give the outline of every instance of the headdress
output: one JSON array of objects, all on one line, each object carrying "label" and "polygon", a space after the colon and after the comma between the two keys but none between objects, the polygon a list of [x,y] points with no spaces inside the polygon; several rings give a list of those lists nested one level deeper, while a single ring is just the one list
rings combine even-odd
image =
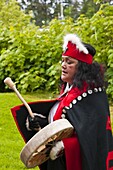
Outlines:
[{"label": "headdress", "polygon": [[76,59],[89,64],[92,64],[93,58],[94,54],[95,56],[96,50],[93,48],[95,47],[93,47],[89,44],[81,42],[80,38],[75,34],[67,34],[64,38],[63,50],[64,50],[63,54],[61,55],[65,56],[69,56]]}]

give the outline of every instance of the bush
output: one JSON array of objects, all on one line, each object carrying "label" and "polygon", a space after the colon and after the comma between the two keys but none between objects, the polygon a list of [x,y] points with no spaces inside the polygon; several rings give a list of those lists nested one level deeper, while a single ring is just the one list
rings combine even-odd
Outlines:
[{"label": "bush", "polygon": [[90,43],[95,47],[97,52],[94,59],[95,60],[101,63],[104,63],[107,67],[107,75],[109,79],[108,81],[109,85],[107,91],[112,101],[113,97],[113,80],[112,76],[113,70],[113,62],[112,58],[113,54],[112,45],[113,34],[112,36],[113,29],[112,25],[113,19],[113,6],[106,4],[102,5],[100,9],[93,17],[89,19],[82,15],[75,22],[71,18],[67,18],[64,20],[60,20],[54,19],[50,22],[49,26],[45,26],[41,29],[33,23],[30,22],[31,16],[24,14],[25,13],[19,9],[18,3],[15,2],[15,0],[12,0],[6,4],[7,3],[0,2],[1,4],[0,19],[1,17],[0,26],[0,87],[1,91],[5,91],[5,87],[3,81],[9,75],[16,83],[18,89],[22,92],[26,92],[35,91],[38,89],[42,89],[51,90],[58,93],[58,86],[61,69],[60,63],[62,52],[63,36],[67,33],[75,33],[79,35],[83,41]]}]

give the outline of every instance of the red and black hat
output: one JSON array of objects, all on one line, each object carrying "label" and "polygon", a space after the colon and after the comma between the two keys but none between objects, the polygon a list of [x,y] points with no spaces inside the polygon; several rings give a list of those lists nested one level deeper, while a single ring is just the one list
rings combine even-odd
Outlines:
[{"label": "red and black hat", "polygon": [[61,55],[65,56],[69,56],[76,59],[86,63],[88,64],[92,64],[93,60],[93,56],[95,55],[96,51],[91,45],[83,42],[82,43],[80,39],[77,35],[73,34],[67,34],[64,38],[63,50],[64,50],[63,54]]}]

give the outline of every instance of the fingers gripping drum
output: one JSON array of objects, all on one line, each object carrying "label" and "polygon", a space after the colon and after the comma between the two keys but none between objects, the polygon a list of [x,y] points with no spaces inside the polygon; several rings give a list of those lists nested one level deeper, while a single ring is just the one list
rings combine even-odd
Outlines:
[{"label": "fingers gripping drum", "polygon": [[49,154],[51,160],[54,160],[63,154],[64,149],[64,145],[62,141],[58,141],[55,145],[54,148],[53,146],[50,152],[50,156]]}]

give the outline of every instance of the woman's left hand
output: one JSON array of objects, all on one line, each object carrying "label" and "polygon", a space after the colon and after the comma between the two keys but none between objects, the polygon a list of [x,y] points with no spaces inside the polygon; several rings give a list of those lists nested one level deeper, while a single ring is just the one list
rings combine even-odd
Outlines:
[{"label": "woman's left hand", "polygon": [[53,146],[50,152],[50,156],[49,154],[51,160],[54,160],[63,154],[64,149],[64,145],[62,141],[58,141],[58,143],[57,141],[54,147]]}]

